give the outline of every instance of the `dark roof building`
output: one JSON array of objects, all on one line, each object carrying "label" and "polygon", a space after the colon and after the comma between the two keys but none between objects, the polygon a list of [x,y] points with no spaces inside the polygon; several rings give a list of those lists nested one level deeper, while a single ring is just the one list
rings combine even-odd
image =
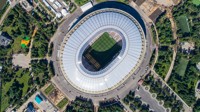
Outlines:
[{"label": "dark roof building", "polygon": [[149,17],[154,23],[156,20],[163,12],[161,9],[157,8]]}]

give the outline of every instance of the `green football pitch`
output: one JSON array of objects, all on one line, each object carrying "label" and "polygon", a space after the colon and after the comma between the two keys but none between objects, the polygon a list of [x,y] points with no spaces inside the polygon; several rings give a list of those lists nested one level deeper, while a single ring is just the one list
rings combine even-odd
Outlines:
[{"label": "green football pitch", "polygon": [[91,46],[93,50],[100,52],[106,51],[113,47],[116,43],[116,42],[112,37],[111,39],[110,35],[106,32],[102,34]]},{"label": "green football pitch", "polygon": [[109,64],[120,51],[122,47],[121,46],[121,45],[116,42],[109,34],[108,32],[105,32],[84,52],[84,56],[89,53],[93,58],[95,60],[100,64],[100,68],[99,69],[103,68]]},{"label": "green football pitch", "polygon": [[200,5],[200,0],[192,0],[193,4],[198,5]]}]

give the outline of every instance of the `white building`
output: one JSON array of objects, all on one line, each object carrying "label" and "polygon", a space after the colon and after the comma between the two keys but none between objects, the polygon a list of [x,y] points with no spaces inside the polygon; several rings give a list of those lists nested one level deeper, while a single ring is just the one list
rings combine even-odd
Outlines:
[{"label": "white building", "polygon": [[90,2],[87,3],[80,7],[82,11],[83,12],[84,12],[91,8],[92,7],[93,7],[92,3]]}]

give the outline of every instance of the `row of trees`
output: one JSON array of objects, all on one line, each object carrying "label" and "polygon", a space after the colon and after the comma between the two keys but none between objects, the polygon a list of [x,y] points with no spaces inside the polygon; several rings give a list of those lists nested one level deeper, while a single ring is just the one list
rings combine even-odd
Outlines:
[{"label": "row of trees", "polygon": [[[171,46],[174,42],[172,34],[171,24],[169,19],[166,16],[166,12],[164,12],[156,21],[156,26],[158,34],[159,42],[160,45],[158,55],[158,59],[155,65],[155,67],[154,67],[156,72],[163,78],[165,78],[165,76],[167,73],[169,69],[171,63],[172,57],[172,49],[170,48]],[[155,39],[155,34],[156,33],[152,34],[154,37]]]},{"label": "row of trees", "polygon": [[[27,69],[28,70],[25,70],[19,67],[13,67],[12,62],[12,54],[17,53],[27,53],[29,49],[28,48],[24,49],[21,48],[20,43],[22,37],[27,36],[31,37],[36,26],[38,27],[38,32],[37,32],[33,42],[33,46],[32,55],[35,57],[45,57],[48,51],[48,43],[50,39],[54,33],[57,27],[57,23],[51,23],[51,18],[47,20],[48,16],[40,17],[42,14],[38,14],[39,13],[38,9],[34,9],[32,12],[28,13],[19,5],[16,5],[9,13],[3,24],[0,28],[3,32],[7,32],[13,41],[9,46],[5,47],[0,47],[0,63],[3,67],[2,71],[0,73],[2,86],[3,90],[0,95],[1,99],[1,108],[2,106],[1,111],[3,111],[10,105],[16,105],[18,108],[25,101],[29,98],[30,95],[36,91],[35,85],[40,87],[44,85],[55,73],[54,74],[53,61],[49,64],[47,60],[35,60],[31,62],[32,71]],[[34,13],[36,13],[40,16],[35,16]],[[31,76],[31,72],[33,72],[33,77]],[[26,93],[31,90],[33,92]],[[17,72],[19,71],[24,71],[22,72]]]},{"label": "row of trees", "polygon": [[167,74],[171,64],[173,53],[172,49],[170,47],[166,46],[162,46],[159,48],[158,55],[158,59],[154,67],[155,70],[157,74],[158,74],[164,79],[166,75]]},{"label": "row of trees", "polygon": [[124,108],[120,102],[113,99],[110,100],[102,102],[100,102],[100,107],[98,108],[98,112],[113,112],[113,110],[116,112],[124,112]]},{"label": "row of trees", "polygon": [[135,111],[139,111],[138,110],[142,112],[152,112],[150,109],[148,104],[143,104],[141,100],[141,97],[137,96],[136,96],[134,91],[130,91],[128,95],[123,99],[123,102],[127,105],[129,105],[130,109],[135,112]]},{"label": "row of trees", "polygon": [[150,92],[152,93],[156,93],[157,95],[156,99],[159,101],[164,101],[164,107],[167,108],[172,108],[170,109],[174,111],[172,112],[179,112],[183,109],[183,105],[181,101],[177,100],[176,96],[172,93],[171,93],[169,88],[166,86],[164,86],[160,80],[155,80],[152,75],[147,75],[144,80],[144,83],[143,84],[147,86],[150,86]]},{"label": "row of trees", "polygon": [[76,97],[76,99],[69,104],[67,105],[66,112],[94,112],[94,106],[92,100],[81,97]]}]

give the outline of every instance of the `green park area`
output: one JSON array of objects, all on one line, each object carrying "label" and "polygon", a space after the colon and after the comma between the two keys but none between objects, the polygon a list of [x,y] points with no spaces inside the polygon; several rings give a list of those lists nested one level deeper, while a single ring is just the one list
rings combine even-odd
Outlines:
[{"label": "green park area", "polygon": [[198,5],[196,6],[200,5],[200,0],[192,0],[193,4]]},{"label": "green park area", "polygon": [[66,112],[94,112],[94,106],[92,100],[81,97],[76,97],[76,99],[74,101],[70,102],[71,103],[67,105]]},{"label": "green park area", "polygon": [[68,102],[67,98],[65,98],[61,100],[57,105],[58,108],[61,109],[65,107]]},{"label": "green park area", "polygon": [[75,0],[75,3],[80,6],[81,6],[89,2],[91,0]]},{"label": "green park area", "polygon": [[162,81],[161,82],[159,78],[158,80],[154,79],[154,78],[152,74],[148,74],[150,75],[145,76],[143,85],[145,86],[149,86],[150,87],[149,92],[154,93],[156,94],[156,98],[159,102],[160,103],[161,101],[165,101],[164,102],[163,106],[166,108],[170,108],[170,109],[174,111],[172,112],[181,112],[183,108],[183,105],[181,101],[176,99],[176,96],[172,93],[171,93],[169,88],[166,86],[162,86],[164,85]]},{"label": "green park area", "polygon": [[[1,96],[1,111],[5,111],[5,109],[11,105],[18,107],[24,103],[28,98],[32,94],[36,91],[35,86],[42,87],[50,78],[53,74],[52,66],[50,69],[49,63],[44,60],[35,60],[31,62],[32,70],[20,68],[12,65],[12,55],[22,53],[27,54],[29,50],[29,47],[23,47],[28,42],[30,38],[28,39],[23,37],[32,37],[35,27],[39,29],[33,38],[33,47],[31,51],[32,57],[43,57],[47,55],[48,49],[48,43],[50,39],[54,33],[57,28],[57,23],[51,22],[52,18],[47,17],[47,13],[39,8],[34,9],[31,13],[27,13],[20,5],[17,5],[13,8],[12,8],[3,22],[3,25],[0,27],[2,32],[6,33],[12,40],[9,46],[4,47],[0,46],[0,64],[3,68],[0,73],[1,77],[1,82],[3,90]],[[33,73],[31,77],[31,73]]]},{"label": "green park area", "polygon": [[[194,6],[194,2],[198,4],[199,0],[186,0],[177,7],[174,7],[172,13],[173,11],[173,16],[175,19],[177,23],[177,30],[178,28],[177,35],[178,37],[180,42],[194,42],[195,46],[193,50],[188,54],[187,52],[182,52],[182,50],[178,50],[174,66],[172,73],[168,82],[167,82],[172,89],[190,106],[195,108],[194,112],[199,112],[200,108],[196,108],[196,107],[200,107],[200,102],[199,104],[196,100],[195,93],[195,88],[198,80],[200,80],[200,73],[196,66],[197,63],[200,62],[200,42],[199,38],[200,34],[199,35],[200,29],[200,24],[199,20],[198,20],[200,16],[199,13],[199,6],[195,5]],[[190,31],[188,33],[183,32],[188,30],[188,26],[190,27]],[[195,107],[194,106],[195,103]]]},{"label": "green park area", "polygon": [[161,46],[159,49],[157,62],[155,64],[154,68],[157,74],[159,75],[164,79],[166,75],[167,74],[171,64],[173,53],[172,49],[170,47],[166,46]]},{"label": "green park area", "polygon": [[183,58],[180,58],[178,63],[179,63],[177,66],[176,71],[175,72],[181,76],[184,76],[185,74],[186,69],[189,61],[186,59],[182,57]]},{"label": "green park area", "polygon": [[173,38],[172,33],[170,20],[167,18],[165,13],[159,17],[156,21],[156,26],[158,34],[159,41],[161,45],[163,45],[167,46],[172,44]]},{"label": "green park area", "polygon": [[24,69],[21,69],[17,71],[13,74],[15,76],[12,76],[13,78],[5,83],[3,83],[2,88],[3,90],[1,96],[1,111],[5,110],[9,105],[10,104],[14,103],[15,101],[20,100],[20,98],[25,96],[29,89],[31,89],[32,85],[33,84],[30,84],[31,79],[30,72],[28,70]]},{"label": "green park area", "polygon": [[48,93],[51,93],[55,88],[51,83],[44,91],[45,94],[48,95],[50,94]]},{"label": "green park area", "polygon": [[185,16],[183,15],[179,17],[178,20],[178,24],[181,29],[183,33],[187,33],[190,32],[190,26],[189,28],[188,18]]}]

